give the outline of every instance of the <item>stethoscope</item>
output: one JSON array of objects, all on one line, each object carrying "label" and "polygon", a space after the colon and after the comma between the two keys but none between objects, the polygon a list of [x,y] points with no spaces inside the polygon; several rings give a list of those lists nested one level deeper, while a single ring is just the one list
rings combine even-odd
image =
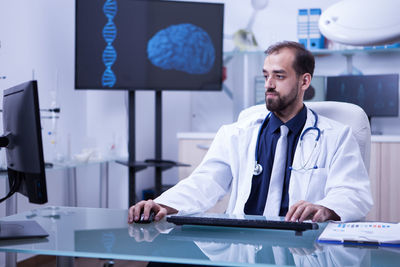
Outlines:
[{"label": "stethoscope", "polygon": [[[301,161],[302,163],[300,168],[293,168],[293,166],[288,167],[291,170],[303,170],[318,169],[318,167],[315,163],[312,167],[307,168],[308,165],[313,155],[316,148],[321,135],[321,131],[317,126],[318,120],[318,116],[314,111],[310,109],[313,114],[315,118],[314,125],[305,129],[300,136],[300,142],[299,146],[301,150]],[[317,132],[317,137],[316,135],[314,146],[307,161],[304,161],[304,156],[302,146],[303,139],[306,133],[311,131],[314,130]],[[253,175],[257,176],[261,174],[263,170],[262,166],[258,162],[258,156],[259,144],[261,133],[261,131],[268,122],[271,116],[271,112],[270,112],[263,121],[258,133],[255,155],[255,165]],[[318,153],[317,157],[320,154]]]}]

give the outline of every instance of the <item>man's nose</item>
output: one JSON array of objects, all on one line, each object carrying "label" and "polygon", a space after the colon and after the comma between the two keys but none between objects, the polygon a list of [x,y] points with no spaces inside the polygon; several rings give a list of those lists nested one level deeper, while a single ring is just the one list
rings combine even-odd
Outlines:
[{"label": "man's nose", "polygon": [[275,83],[272,78],[268,78],[266,79],[265,80],[265,89],[271,88],[275,88]]}]

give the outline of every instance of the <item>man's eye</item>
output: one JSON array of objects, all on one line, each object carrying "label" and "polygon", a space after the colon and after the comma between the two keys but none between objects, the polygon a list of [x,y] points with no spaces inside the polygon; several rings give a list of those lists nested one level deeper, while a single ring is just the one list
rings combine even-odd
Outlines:
[{"label": "man's eye", "polygon": [[286,77],[282,75],[277,75],[277,78],[280,79],[284,79]]}]

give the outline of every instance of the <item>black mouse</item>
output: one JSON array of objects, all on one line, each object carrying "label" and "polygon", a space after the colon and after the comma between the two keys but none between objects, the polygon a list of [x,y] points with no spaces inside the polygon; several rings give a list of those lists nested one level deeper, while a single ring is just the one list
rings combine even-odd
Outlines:
[{"label": "black mouse", "polygon": [[136,223],[143,224],[147,224],[153,222],[155,217],[155,213],[152,209],[149,214],[149,216],[147,220],[144,220],[144,216],[143,211],[140,215],[140,217],[138,221],[136,221]]}]

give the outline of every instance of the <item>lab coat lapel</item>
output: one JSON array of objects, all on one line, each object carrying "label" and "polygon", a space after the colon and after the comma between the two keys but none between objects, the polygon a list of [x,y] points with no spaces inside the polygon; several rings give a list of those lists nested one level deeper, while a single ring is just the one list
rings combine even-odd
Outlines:
[{"label": "lab coat lapel", "polygon": [[240,163],[246,162],[246,166],[244,168],[240,168],[240,175],[244,179],[238,179],[238,190],[235,208],[235,213],[243,213],[244,207],[250,194],[255,163],[255,153],[259,129],[264,118],[266,114],[261,114],[252,127],[247,130],[242,132],[243,138],[238,138],[244,141],[241,143],[241,147],[239,147],[238,151],[247,151],[247,153],[243,153],[239,155]]},{"label": "lab coat lapel", "polygon": [[[300,200],[305,200],[308,188],[313,171],[314,170],[292,170],[291,175],[289,187],[289,207],[295,203]],[[306,133],[303,138],[302,145],[300,139],[297,144],[295,153],[293,161],[293,169],[300,169],[303,165],[305,160],[307,159],[311,152],[315,143],[315,139],[317,135],[316,131],[313,130]],[[301,134],[303,134],[306,129],[313,126],[315,121],[315,117],[311,111],[307,107],[307,119],[304,127]],[[303,153],[306,159],[302,159],[301,153]]]}]

